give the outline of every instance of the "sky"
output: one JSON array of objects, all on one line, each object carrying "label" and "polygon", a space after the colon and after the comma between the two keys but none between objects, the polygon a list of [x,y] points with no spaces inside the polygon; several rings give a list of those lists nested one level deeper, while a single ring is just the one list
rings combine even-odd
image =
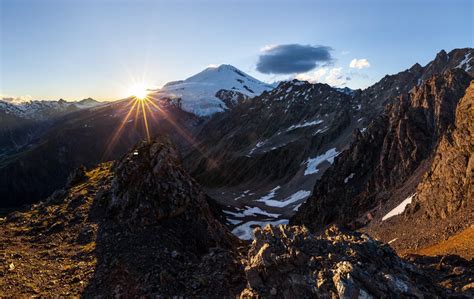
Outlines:
[{"label": "sky", "polygon": [[49,0],[0,0],[0,96],[55,100],[78,100],[89,97],[101,100],[113,100],[129,96],[131,86],[142,82],[151,88],[161,87],[167,82],[186,78],[211,65],[230,64],[265,82],[271,82],[296,78],[342,87],[365,88],[381,79],[384,75],[398,72],[408,68],[417,62],[424,65],[434,58],[438,51],[474,46],[474,1],[470,0],[387,0],[267,1],[261,0],[221,1],[177,0],[173,1]]}]

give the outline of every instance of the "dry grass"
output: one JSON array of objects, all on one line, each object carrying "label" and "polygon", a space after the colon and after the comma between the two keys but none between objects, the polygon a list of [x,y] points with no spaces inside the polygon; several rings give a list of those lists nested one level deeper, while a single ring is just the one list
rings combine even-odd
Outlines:
[{"label": "dry grass", "polygon": [[474,226],[471,226],[463,231],[451,237],[450,238],[435,245],[421,249],[416,253],[423,255],[433,256],[438,255],[452,254],[456,254],[467,259],[471,259],[474,258]]}]

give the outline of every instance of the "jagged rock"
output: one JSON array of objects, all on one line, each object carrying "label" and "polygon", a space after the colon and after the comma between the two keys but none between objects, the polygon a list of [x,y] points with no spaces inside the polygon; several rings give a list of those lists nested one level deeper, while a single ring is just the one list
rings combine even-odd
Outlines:
[{"label": "jagged rock", "polygon": [[[468,232],[474,223],[474,195],[473,191],[474,165],[473,161],[474,145],[474,112],[473,108],[474,94],[474,82],[471,82],[455,111],[455,120],[445,131],[433,153],[431,163],[420,180],[411,204],[407,206],[403,215],[369,226],[366,230],[371,234],[386,242],[396,240],[392,245],[399,252],[419,250],[426,247],[436,247],[439,242],[449,242],[451,250],[469,258],[473,257],[469,252],[470,244],[474,244],[472,237]],[[438,254],[451,252],[438,250]],[[416,231],[416,234],[405,233],[410,231]],[[455,239],[447,239],[451,237]]]},{"label": "jagged rock", "polygon": [[[108,220],[99,225],[96,250],[101,257],[95,273],[96,278],[84,293],[91,295],[101,294],[110,295],[107,290],[112,289],[118,281],[122,281],[121,288],[115,289],[115,295],[125,296],[153,294],[169,295],[216,294],[226,296],[235,293],[235,288],[243,284],[243,272],[237,257],[239,253],[234,249],[239,242],[216,218],[208,203],[209,199],[194,180],[180,167],[178,152],[168,139],[162,137],[151,142],[141,142],[113,166],[110,188],[107,192],[102,191],[101,200],[106,203],[104,208]],[[136,280],[126,278],[133,272]],[[121,277],[113,280],[109,277]]]},{"label": "jagged rock", "polygon": [[[185,154],[185,167],[193,177],[206,187],[219,187],[236,185],[256,181],[260,184],[292,178],[309,156],[314,155],[330,141],[340,137],[348,141],[356,119],[359,114],[357,107],[358,103],[353,97],[326,84],[311,84],[304,81],[293,80],[281,83],[274,89],[249,100],[240,99],[241,103],[229,112],[216,115],[203,125],[202,129],[196,138],[198,144]],[[320,127],[311,126],[295,127],[299,124],[320,121]],[[259,142],[264,145],[258,146]]]},{"label": "jagged rock", "polygon": [[423,271],[400,259],[390,247],[374,240],[367,235],[343,230],[335,226],[330,227],[320,235],[313,235],[306,227],[281,225],[277,227],[268,227],[255,229],[255,239],[252,244],[245,262],[246,266],[245,270],[249,286],[241,294],[241,298],[252,296],[269,296],[297,298],[320,297],[327,298],[337,296],[341,298],[418,297],[443,296],[448,294],[442,288],[435,285],[423,275]]},{"label": "jagged rock", "polygon": [[[169,140],[163,137],[156,140],[141,143],[119,161],[100,165],[85,173],[86,179],[59,192],[58,201],[46,201],[33,206],[22,213],[11,214],[0,227],[0,250],[10,253],[21,252],[21,264],[7,276],[1,270],[0,290],[4,290],[5,286],[12,286],[6,294],[55,295],[80,295],[88,297],[183,296],[232,296],[241,292],[245,284],[239,249],[242,244],[214,216],[214,211],[208,203],[209,199],[194,180],[181,169],[177,152]],[[43,275],[48,276],[48,288],[44,287]],[[65,283],[50,285],[49,281],[61,281]]]},{"label": "jagged rock", "polygon": [[61,203],[66,195],[66,191],[63,189],[59,189],[55,191],[46,199],[46,202],[54,204],[58,204]]},{"label": "jagged rock", "polygon": [[77,242],[82,245],[87,244],[93,241],[95,236],[95,233],[93,228],[89,226],[85,226],[87,227],[82,228],[77,237]]},{"label": "jagged rock", "polygon": [[237,91],[229,90],[222,89],[217,92],[215,96],[220,99],[225,103],[228,108],[233,108],[244,101],[249,99],[250,97],[247,95]]}]

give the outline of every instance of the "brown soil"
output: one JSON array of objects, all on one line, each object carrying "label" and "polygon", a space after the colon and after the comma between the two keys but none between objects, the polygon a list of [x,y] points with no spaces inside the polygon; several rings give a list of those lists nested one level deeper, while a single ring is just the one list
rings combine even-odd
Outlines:
[{"label": "brown soil", "polygon": [[[60,295],[80,295],[93,277],[97,259],[95,253],[96,244],[93,237],[91,242],[79,244],[76,240],[81,231],[87,226],[93,231],[97,230],[94,220],[82,221],[88,214],[88,210],[93,200],[93,196],[98,190],[100,181],[107,176],[109,168],[106,164],[87,173],[88,183],[78,185],[70,189],[71,204],[67,206],[59,205],[50,205],[41,207],[35,206],[30,210],[23,213],[16,212],[0,220],[0,295],[13,294],[17,296]],[[83,204],[75,206],[75,202],[83,201]]]}]

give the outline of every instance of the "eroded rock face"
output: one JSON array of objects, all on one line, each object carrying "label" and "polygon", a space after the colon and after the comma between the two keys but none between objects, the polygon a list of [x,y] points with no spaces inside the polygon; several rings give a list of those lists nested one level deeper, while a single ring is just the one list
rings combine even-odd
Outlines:
[{"label": "eroded rock face", "polygon": [[420,209],[424,210],[425,215],[431,218],[442,218],[455,217],[455,214],[462,209],[472,213],[474,209],[474,115],[474,81],[472,81],[456,110],[456,119],[455,124],[450,132],[443,136],[437,149],[435,155],[431,168],[426,174],[423,181],[417,186],[417,195],[413,206],[420,205]]},{"label": "eroded rock face", "polygon": [[360,227],[370,221],[372,217],[367,213],[375,211],[395,194],[395,190],[404,184],[411,178],[413,187],[421,180],[422,176],[416,177],[416,173],[424,173],[425,162],[431,158],[441,137],[454,122],[455,111],[458,101],[462,98],[471,79],[470,75],[459,69],[455,69],[444,74],[434,76],[408,94],[404,94],[391,104],[386,106],[384,114],[373,121],[365,132],[357,135],[349,150],[341,154],[316,185],[312,195],[292,219],[292,224],[305,224],[314,229],[320,229],[331,223],[348,224],[354,227]]},{"label": "eroded rock face", "polygon": [[[472,82],[466,90],[464,97],[458,103],[455,114],[455,122],[447,126],[445,131],[433,153],[433,157],[423,176],[420,176],[420,182],[412,192],[414,194],[412,203],[405,208],[405,213],[381,222],[373,222],[366,228],[367,232],[383,241],[387,242],[394,240],[391,245],[400,253],[417,251],[427,247],[431,247],[452,237],[458,241],[450,240],[451,249],[463,255],[470,256],[467,252],[472,245],[472,238],[464,236],[463,231],[467,231],[474,223],[474,196],[473,191],[474,145],[474,112],[473,108],[474,94],[474,83]],[[418,232],[414,235],[412,231]]]},{"label": "eroded rock face", "polygon": [[241,297],[252,296],[271,296],[291,298],[314,297],[323,298],[336,297],[343,298],[418,297],[441,296],[446,294],[443,289],[435,285],[424,275],[423,271],[399,258],[390,247],[374,240],[367,235],[343,230],[335,226],[330,227],[320,236],[314,235],[303,226],[282,226],[276,227],[267,227],[255,230],[255,237],[248,254],[245,271],[248,282],[247,288],[242,292]]}]

